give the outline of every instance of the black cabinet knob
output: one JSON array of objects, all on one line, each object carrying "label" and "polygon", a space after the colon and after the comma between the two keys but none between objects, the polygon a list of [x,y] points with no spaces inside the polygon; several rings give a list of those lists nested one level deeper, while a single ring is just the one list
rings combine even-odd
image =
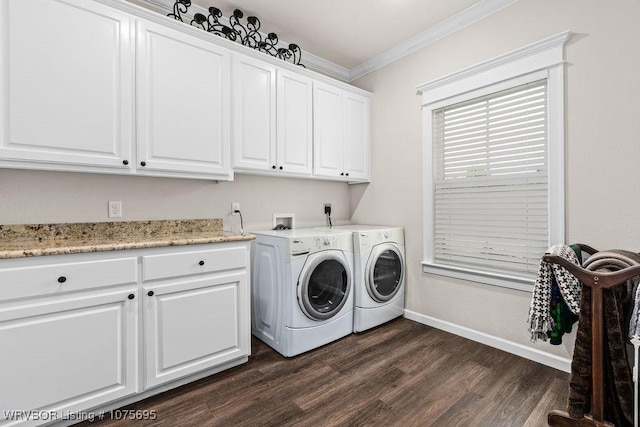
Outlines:
[{"label": "black cabinet knob", "polygon": [[344,176],[344,173],[339,174],[342,176]]},{"label": "black cabinet knob", "polygon": [[144,161],[143,161],[140,163],[142,167],[146,166],[146,162]]},{"label": "black cabinet knob", "polygon": [[201,266],[203,266],[205,263],[202,259],[198,264]]},{"label": "black cabinet knob", "polygon": [[61,276],[56,280],[60,283],[63,283],[67,281],[65,280],[67,280],[65,276]]},{"label": "black cabinet knob", "polygon": [[280,166],[279,169],[282,170],[283,170],[283,166]]},{"label": "black cabinet knob", "polygon": [[135,298],[135,295],[133,294],[129,294],[128,296],[128,300],[129,299],[131,300]]},{"label": "black cabinet knob", "polygon": [[123,162],[121,162],[125,165],[128,165],[129,163],[129,161],[127,160],[123,160]]},{"label": "black cabinet knob", "polygon": [[349,176],[349,173],[344,174],[347,176]]},{"label": "black cabinet knob", "polygon": [[275,171],[276,167],[275,164],[274,166],[273,164],[272,169],[274,169]]},{"label": "black cabinet knob", "polygon": [[148,291],[147,295],[149,296],[153,296],[154,294],[154,292],[150,290],[151,291]]}]

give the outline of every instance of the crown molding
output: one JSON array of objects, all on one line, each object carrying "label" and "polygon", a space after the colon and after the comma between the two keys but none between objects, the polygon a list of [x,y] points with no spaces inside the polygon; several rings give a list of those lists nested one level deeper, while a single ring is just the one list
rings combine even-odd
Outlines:
[{"label": "crown molding", "polygon": [[[303,63],[309,69],[345,82],[350,82],[402,58],[458,30],[494,13],[519,0],[481,0],[481,1],[451,17],[377,55],[350,69],[336,64],[311,53],[303,51],[304,56]],[[167,14],[173,10],[174,0],[137,0],[138,3],[148,5]],[[186,15],[190,21],[195,13],[201,13],[208,16],[208,10],[193,3]],[[228,26],[228,17],[222,17],[220,21]],[[287,47],[289,43],[280,40],[279,46]]]},{"label": "crown molding", "polygon": [[349,81],[352,81],[400,59],[405,56],[410,54],[489,15],[519,0],[483,0],[452,16],[440,22],[424,31],[415,35],[384,52],[356,66],[350,70]]},{"label": "crown molding", "polygon": [[[534,57],[536,59],[523,64],[528,68],[520,74],[533,72],[537,70],[547,68],[564,62],[563,52],[563,48],[571,36],[571,31],[567,30],[559,33],[483,62],[420,85],[416,88],[419,95],[423,95],[428,92],[433,92],[448,85],[455,84],[471,76],[477,76],[481,73],[501,68],[517,61],[524,61]],[[478,86],[476,81],[474,86]]]},{"label": "crown molding", "polygon": [[[312,70],[346,82],[349,81],[350,70],[318,56],[305,51],[303,51],[303,63],[305,67]],[[142,4],[146,4],[165,13],[169,13],[173,11],[174,0],[136,0]],[[184,16],[191,20],[196,13],[200,13],[206,16],[209,14],[208,10],[201,6],[192,3],[188,11]],[[222,16],[219,21],[225,25],[229,25],[228,17]],[[287,48],[290,43],[280,40],[277,46]],[[266,38],[266,34],[261,32],[262,36]]]}]

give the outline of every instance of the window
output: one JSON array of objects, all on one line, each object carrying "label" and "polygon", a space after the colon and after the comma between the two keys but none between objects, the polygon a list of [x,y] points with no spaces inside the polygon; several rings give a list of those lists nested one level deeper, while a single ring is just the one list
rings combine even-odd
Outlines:
[{"label": "window", "polygon": [[[425,246],[424,271],[519,289],[531,289],[540,259],[550,245],[564,242],[563,87],[562,47],[568,36],[567,32],[444,79],[422,86],[425,150]],[[541,51],[540,45],[549,48]],[[542,60],[538,63],[531,56]]]}]

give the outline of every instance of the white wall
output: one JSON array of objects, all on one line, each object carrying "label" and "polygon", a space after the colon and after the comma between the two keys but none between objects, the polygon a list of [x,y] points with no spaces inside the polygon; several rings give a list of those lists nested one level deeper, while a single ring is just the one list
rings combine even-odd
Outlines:
[{"label": "white wall", "polygon": [[296,227],[325,225],[324,203],[332,203],[332,217],[337,223],[349,221],[349,193],[348,184],[335,182],[300,179],[262,177],[236,174],[235,181],[216,183],[212,181],[73,173],[0,169],[0,224],[76,222],[95,222],[114,221],[107,217],[107,201],[120,199],[123,203],[123,221],[167,219],[223,218],[225,230],[239,231],[240,224],[237,216],[230,217],[231,202],[240,202],[246,230],[271,229],[273,213],[296,213]]},{"label": "white wall", "polygon": [[591,0],[522,0],[355,82],[357,86],[375,92],[372,107],[372,184],[351,188],[352,221],[362,223],[398,224],[405,227],[407,246],[408,275],[407,308],[416,312],[564,357],[572,357],[573,336],[558,347],[540,343],[532,345],[528,342],[526,322],[531,293],[517,291],[422,273],[422,151],[420,97],[416,95],[416,86],[569,29],[575,33],[566,48],[566,112],[567,242],[584,242],[599,249],[620,248],[640,251],[640,199],[634,192],[640,178],[640,109],[637,104],[640,93],[640,57],[637,53],[637,45],[640,40],[640,2],[636,0],[621,0],[614,2]]}]

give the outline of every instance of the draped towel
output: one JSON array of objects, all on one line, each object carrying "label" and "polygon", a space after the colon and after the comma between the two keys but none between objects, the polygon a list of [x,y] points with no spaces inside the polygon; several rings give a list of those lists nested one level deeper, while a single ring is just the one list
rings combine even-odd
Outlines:
[{"label": "draped towel", "polygon": [[[551,313],[551,293],[552,281],[554,277],[567,306],[572,313],[578,314],[580,309],[580,296],[582,286],[578,279],[558,264],[550,264],[541,259],[533,291],[528,320],[530,339],[533,343],[539,339],[544,341],[548,339],[547,332],[553,330],[556,326]],[[579,266],[580,262],[571,247],[566,245],[553,245],[546,253],[559,256]]]},{"label": "draped towel", "polygon": [[[632,425],[633,409],[633,386],[630,366],[627,359],[626,342],[627,325],[624,307],[625,302],[632,293],[628,286],[633,286],[633,282],[628,282],[627,286],[623,285],[603,290],[604,343],[604,371],[605,419],[619,427]],[[572,417],[580,418],[591,409],[591,397],[592,365],[591,342],[592,335],[591,322],[591,288],[585,287],[582,293],[579,321],[571,369],[570,387],[568,401],[568,412]],[[593,271],[615,271],[638,264],[640,260],[636,254],[626,251],[599,251],[584,262],[583,267]]]}]

